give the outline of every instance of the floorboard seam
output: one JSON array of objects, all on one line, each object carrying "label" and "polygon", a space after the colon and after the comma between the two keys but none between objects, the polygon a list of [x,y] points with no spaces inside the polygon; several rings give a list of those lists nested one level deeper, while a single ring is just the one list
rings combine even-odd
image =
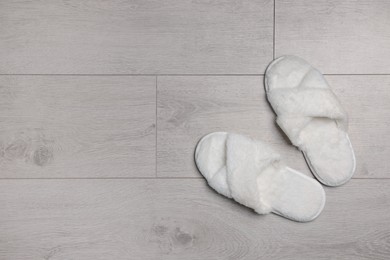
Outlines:
[{"label": "floorboard seam", "polygon": [[[143,76],[147,77],[147,76],[151,77],[164,76],[215,76],[264,76],[264,74],[0,74],[0,76],[81,76],[79,77],[86,76],[114,76],[112,77],[119,76],[117,77],[124,76]],[[342,74],[323,73],[323,75],[328,76],[390,76],[390,73],[380,73],[364,74],[360,74],[346,73]]]},{"label": "floorboard seam", "polygon": [[0,76],[142,76],[148,76],[152,77],[159,76],[264,76],[264,74],[260,74],[256,73],[255,74],[247,73],[243,73],[239,74],[235,73],[230,74],[228,73],[214,73],[216,74],[208,73],[200,73],[182,74],[178,73],[172,74],[123,74],[105,74],[97,73],[95,74],[0,74]]},{"label": "floorboard seam", "polygon": [[276,25],[275,27],[276,23],[275,19],[276,17],[276,0],[274,0],[273,3],[274,4],[273,7],[273,59],[275,59],[275,39]]},{"label": "floorboard seam", "polygon": [[158,77],[156,74],[155,79],[155,96],[156,94],[155,101],[155,105],[156,109],[155,113],[155,176],[157,179],[158,175],[158,168],[157,159],[158,141],[158,117],[157,119],[158,115]]},{"label": "floorboard seam", "polygon": [[78,177],[73,178],[69,177],[71,178],[0,178],[0,181],[9,180],[148,180],[169,179],[189,179],[187,180],[196,179],[200,180],[204,178],[202,177],[103,177],[97,178],[93,177],[89,178],[88,177],[84,178]]},{"label": "floorboard seam", "polygon": [[[175,179],[180,180],[178,179],[198,180],[205,179],[202,177],[162,177],[156,176],[158,177],[89,177],[81,178],[83,177],[77,177],[71,178],[73,177],[65,178],[0,178],[0,181],[7,180],[139,180],[147,180],[168,179]],[[352,178],[352,182],[354,180],[389,180],[390,182],[390,178],[384,178],[380,177],[382,178]]]}]

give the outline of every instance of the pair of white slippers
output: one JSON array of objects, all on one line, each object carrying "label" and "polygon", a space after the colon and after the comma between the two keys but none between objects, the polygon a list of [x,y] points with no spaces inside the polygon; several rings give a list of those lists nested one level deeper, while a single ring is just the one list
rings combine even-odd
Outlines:
[{"label": "pair of white slippers", "polygon": [[[268,66],[265,76],[265,87],[268,100],[277,115],[277,123],[294,145],[302,151],[309,167],[316,178],[322,183],[329,186],[338,186],[347,182],[352,176],[355,170],[356,161],[351,143],[347,133],[348,120],[347,115],[321,73],[305,61],[295,56],[284,56],[275,60]],[[211,187],[221,194],[255,210],[258,214],[266,214],[272,212],[292,220],[303,222],[311,221],[319,215],[324,207],[326,196],[323,188],[316,180],[286,166],[278,153],[265,143],[237,134],[222,132],[216,132],[207,135],[200,140],[196,148],[195,159],[198,168]]]}]

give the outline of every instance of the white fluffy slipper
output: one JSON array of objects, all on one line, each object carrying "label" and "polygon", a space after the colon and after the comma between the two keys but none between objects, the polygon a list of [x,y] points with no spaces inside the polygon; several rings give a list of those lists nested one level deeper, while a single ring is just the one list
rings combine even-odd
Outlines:
[{"label": "white fluffy slipper", "polygon": [[356,165],[355,155],[347,132],[348,118],[346,113],[322,74],[303,59],[293,56],[283,56],[273,61],[267,68],[265,78],[265,86],[268,100],[277,115],[277,123],[286,134],[294,145],[302,151],[311,170],[318,180],[327,186],[338,186],[348,181],[354,173]]},{"label": "white fluffy slipper", "polygon": [[306,222],[315,219],[321,212],[325,203],[325,193],[321,185],[315,180],[284,165],[280,160],[280,155],[273,151],[270,147],[263,143],[241,135],[222,132],[216,132],[205,136],[198,143],[195,153],[195,159],[198,169],[205,178],[210,186],[219,193],[255,210],[258,214],[266,214],[272,212],[295,221]]}]

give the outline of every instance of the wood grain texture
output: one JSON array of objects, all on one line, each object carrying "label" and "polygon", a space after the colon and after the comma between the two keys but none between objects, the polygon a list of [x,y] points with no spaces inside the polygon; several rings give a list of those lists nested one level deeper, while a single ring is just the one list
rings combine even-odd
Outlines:
[{"label": "wood grain texture", "polygon": [[209,74],[248,73],[261,74],[272,57],[273,45],[273,0],[245,1],[219,0],[215,1],[201,0],[179,0],[157,1],[152,0],[108,1],[103,0],[91,1],[65,0],[43,1],[15,1],[8,0],[0,2],[0,73],[58,74],[97,74],[108,73],[112,74],[157,73],[204,73]]},{"label": "wood grain texture", "polygon": [[390,2],[386,0],[375,0],[371,1],[359,0],[347,0],[343,1],[331,0],[304,0],[300,1],[286,0],[276,0],[275,51],[276,57],[287,54],[291,54],[301,56],[319,68],[323,73],[334,74],[373,74],[390,73]]},{"label": "wood grain texture", "polygon": [[[233,76],[219,77],[170,77],[158,77],[158,146],[157,150],[158,176],[185,177],[192,177],[201,176],[198,172],[194,163],[194,149],[199,139],[206,134],[215,131],[223,131],[240,133],[266,142],[273,146],[282,155],[289,166],[309,175],[311,174],[300,152],[290,144],[290,142],[275,123],[275,116],[266,100],[262,77],[237,77]],[[390,171],[388,160],[390,153],[390,138],[388,134],[390,114],[390,76],[363,76],[326,76],[332,88],[339,97],[350,117],[350,135],[357,158],[357,170],[354,177],[359,178],[388,178]]]},{"label": "wood grain texture", "polygon": [[390,76],[366,76],[360,75],[358,76],[326,76],[327,80],[349,114],[349,133],[355,152],[357,160],[357,170],[354,177],[369,178],[390,178],[390,163],[388,159],[390,158],[390,92]]},{"label": "wood grain texture", "polygon": [[213,192],[203,180],[1,180],[0,185],[0,258],[17,260],[32,259],[58,260],[63,259],[94,260],[107,259],[292,259],[388,259],[390,252],[390,180],[355,180],[337,189],[327,188],[327,203],[322,214],[313,222],[303,224],[294,222],[272,214],[261,216],[242,206]]},{"label": "wood grain texture", "polygon": [[158,117],[157,152],[158,176],[183,177],[200,177],[194,162],[194,149],[201,137],[211,132],[222,131],[241,133],[267,142],[285,157],[287,163],[292,167],[300,171],[311,174],[300,152],[292,146],[277,126],[275,122],[275,116],[266,99],[263,84],[263,77],[257,76],[238,77],[234,76],[223,76],[217,77],[203,76],[179,77],[165,76],[158,78]]},{"label": "wood grain texture", "polygon": [[47,178],[114,177],[155,176],[155,128],[156,94],[155,77],[121,77],[45,76],[0,76],[0,178]]}]

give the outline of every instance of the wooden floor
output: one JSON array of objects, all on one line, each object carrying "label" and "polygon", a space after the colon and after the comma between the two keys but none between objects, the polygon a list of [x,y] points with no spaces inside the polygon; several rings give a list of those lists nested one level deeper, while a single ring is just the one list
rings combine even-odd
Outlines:
[{"label": "wooden floor", "polygon": [[[390,259],[390,0],[344,0],[253,0],[245,1],[223,0],[163,0],[115,0],[111,1],[47,0],[0,0],[0,260],[42,259],[46,260],[169,259]],[[338,188],[326,188],[327,202],[323,213],[314,222],[301,224],[273,215],[262,216],[219,195],[209,188],[196,169],[193,159],[194,147],[201,136],[214,131],[232,131],[263,140],[273,145],[284,156],[288,165],[312,177],[301,153],[293,147],[275,123],[275,117],[265,98],[263,79],[266,66],[274,57],[292,53],[305,58],[322,71],[350,115],[350,136],[358,159],[356,174],[350,182]]]}]

